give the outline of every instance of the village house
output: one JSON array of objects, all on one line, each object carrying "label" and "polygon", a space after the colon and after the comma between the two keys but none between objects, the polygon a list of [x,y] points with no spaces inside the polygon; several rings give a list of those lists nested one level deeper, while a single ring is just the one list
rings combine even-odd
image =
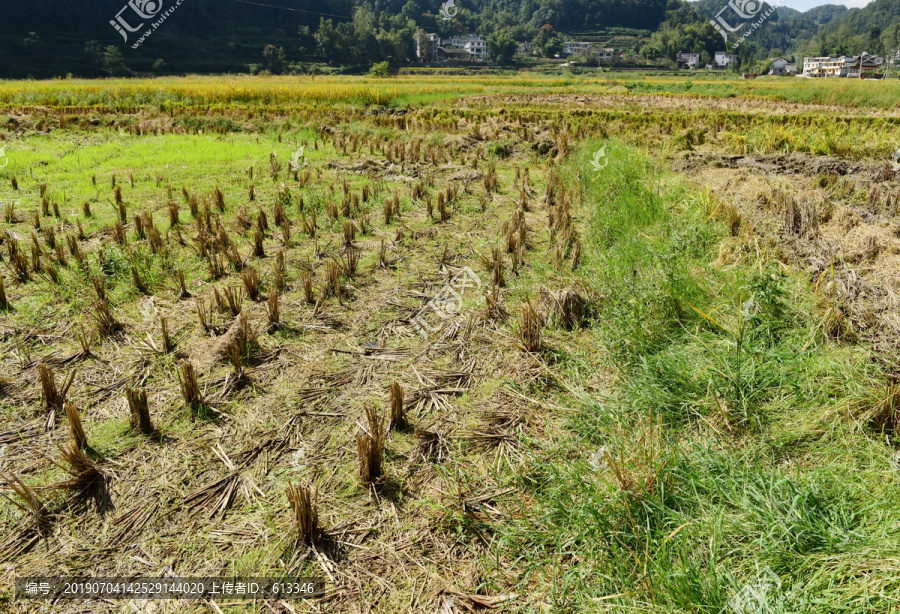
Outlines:
[{"label": "village house", "polygon": [[695,68],[699,66],[700,60],[700,53],[694,53],[678,52],[676,56],[676,61],[678,65],[678,68]]},{"label": "village house", "polygon": [[736,56],[729,54],[725,51],[716,51],[714,54],[714,58],[713,67],[717,69],[723,69],[728,67],[732,63],[736,61]]},{"label": "village house", "polygon": [[536,50],[536,46],[531,42],[524,42],[519,44],[518,49],[517,47],[516,55],[525,57],[532,56]]},{"label": "village house", "polygon": [[485,39],[479,35],[469,34],[443,39],[437,33],[429,33],[427,47],[417,40],[417,55],[420,60],[434,62],[455,60],[460,61],[482,62],[489,59],[489,53]]},{"label": "village house", "polygon": [[871,55],[865,52],[857,56],[833,56],[804,58],[803,77],[834,77],[857,78],[875,74],[878,68],[884,66],[884,58]]},{"label": "village house", "polygon": [[602,48],[594,47],[593,43],[587,42],[568,41],[564,43],[563,54],[568,56],[577,55],[586,57],[593,57],[599,60],[606,60],[611,59],[615,53],[615,48]]},{"label": "village house", "polygon": [[592,47],[592,43],[587,42],[565,41],[563,47],[563,55],[575,55],[589,52]]},{"label": "village house", "polygon": [[797,69],[796,64],[791,63],[789,59],[782,56],[772,60],[769,73],[770,75],[774,75],[797,74]]}]

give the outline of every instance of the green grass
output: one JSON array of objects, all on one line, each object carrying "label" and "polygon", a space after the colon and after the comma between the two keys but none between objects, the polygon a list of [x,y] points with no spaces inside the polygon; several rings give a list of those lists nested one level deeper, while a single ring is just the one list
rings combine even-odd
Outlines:
[{"label": "green grass", "polygon": [[826,336],[819,326],[822,311],[806,281],[764,260],[723,270],[712,266],[719,242],[731,236],[709,196],[693,194],[634,150],[613,142],[607,144],[608,167],[596,172],[586,163],[600,143],[588,143],[577,162],[586,187],[583,215],[589,218],[588,250],[580,273],[605,298],[589,334],[603,350],[604,368],[615,372],[619,386],[607,397],[587,395],[559,402],[576,406],[566,435],[529,467],[522,482],[536,502],[496,534],[495,551],[512,550],[522,590],[543,591],[554,611],[598,611],[602,605],[652,612],[719,612],[740,589],[767,567],[780,577],[782,587],[769,595],[775,612],[887,612],[898,607],[900,585],[889,561],[900,552],[899,500],[884,438],[848,419],[848,409],[872,404],[882,381],[865,348],[845,346]]}]

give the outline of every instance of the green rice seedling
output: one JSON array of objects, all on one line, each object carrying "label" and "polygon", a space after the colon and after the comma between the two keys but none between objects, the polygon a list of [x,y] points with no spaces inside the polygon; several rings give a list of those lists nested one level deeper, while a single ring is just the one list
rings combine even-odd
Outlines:
[{"label": "green rice seedling", "polygon": [[13,224],[18,221],[15,210],[16,201],[11,201],[4,204],[4,218],[7,224]]}]

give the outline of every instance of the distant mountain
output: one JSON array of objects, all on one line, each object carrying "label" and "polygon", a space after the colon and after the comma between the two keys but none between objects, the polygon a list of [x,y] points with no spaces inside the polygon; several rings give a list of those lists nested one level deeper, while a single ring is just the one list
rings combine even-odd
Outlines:
[{"label": "distant mountain", "polygon": [[823,5],[812,8],[802,14],[810,18],[817,23],[821,25],[829,23],[835,19],[843,16],[852,11],[857,11],[860,9],[849,9],[843,5]]},{"label": "distant mountain", "polygon": [[[886,55],[900,47],[900,0],[877,0],[860,9],[852,9],[837,13],[827,20],[828,14],[815,13],[817,17],[823,25],[818,32],[797,47],[811,54],[823,55],[830,54],[857,54],[863,51],[878,55]],[[809,14],[819,9],[836,8],[829,5],[813,9]]]}]

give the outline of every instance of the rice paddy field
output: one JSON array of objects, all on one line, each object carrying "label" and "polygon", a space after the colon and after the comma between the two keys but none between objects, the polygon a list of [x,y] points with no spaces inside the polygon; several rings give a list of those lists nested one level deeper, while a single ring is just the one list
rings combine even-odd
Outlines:
[{"label": "rice paddy field", "polygon": [[[0,612],[644,612],[675,613],[900,612],[900,216],[900,167],[891,158],[900,145],[900,82],[766,78],[744,81],[729,75],[416,75],[392,78],[231,76],[144,80],[1,82],[0,103]],[[316,578],[322,588],[312,599],[22,600],[13,595],[17,576]]]}]

